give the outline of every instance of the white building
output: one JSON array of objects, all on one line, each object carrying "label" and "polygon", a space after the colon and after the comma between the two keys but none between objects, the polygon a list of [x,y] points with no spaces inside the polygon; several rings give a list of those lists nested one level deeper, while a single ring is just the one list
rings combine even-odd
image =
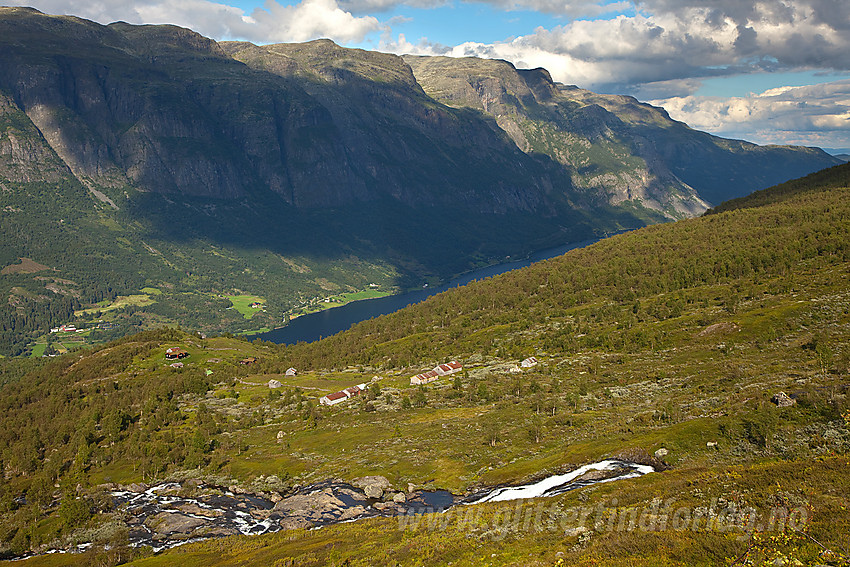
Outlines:
[{"label": "white building", "polygon": [[320,398],[319,402],[321,405],[332,406],[347,400],[352,397],[356,396],[366,389],[367,385],[365,384],[358,384],[360,385],[355,385],[340,391],[329,394]]}]

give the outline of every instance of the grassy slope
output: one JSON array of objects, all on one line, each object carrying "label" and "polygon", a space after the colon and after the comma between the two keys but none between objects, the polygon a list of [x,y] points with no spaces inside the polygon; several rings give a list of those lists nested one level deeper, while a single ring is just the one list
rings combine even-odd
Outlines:
[{"label": "grassy slope", "polygon": [[[847,226],[848,191],[837,168],[831,176],[814,178],[820,189],[790,192],[771,204],[638,231],[527,269],[462,289],[316,344],[282,349],[224,339],[204,340],[151,335],[110,347],[116,355],[105,368],[96,355],[52,380],[76,383],[81,396],[98,386],[84,375],[108,376],[118,385],[129,412],[138,413],[147,395],[170,387],[181,401],[178,412],[156,426],[134,420],[113,447],[99,441],[84,466],[57,473],[62,483],[163,477],[185,467],[189,454],[161,460],[134,457],[126,441],[164,442],[197,423],[219,445],[202,456],[203,473],[249,484],[256,475],[275,474],[301,484],[333,476],[348,479],[365,474],[384,474],[398,487],[414,484],[462,491],[483,484],[516,482],[631,449],[668,449],[671,471],[575,492],[543,502],[539,527],[533,519],[541,502],[481,505],[481,518],[450,517],[441,528],[400,528],[394,520],[378,520],[258,538],[236,538],[191,545],[136,562],[140,565],[332,564],[367,565],[380,561],[406,565],[555,564],[560,551],[566,564],[661,565],[716,565],[745,552],[749,543],[735,532],[665,529],[659,532],[606,530],[606,519],[590,536],[569,532],[571,507],[603,505],[641,511],[651,507],[654,498],[673,499],[672,510],[711,506],[716,499],[756,508],[763,517],[776,505],[807,507],[810,535],[839,553],[850,522],[847,508],[849,434],[846,422],[850,297]],[[406,384],[409,376],[450,355],[465,359],[467,370],[456,386],[447,378],[426,387],[424,407],[403,409],[401,400],[417,396]],[[368,412],[362,402],[313,411],[308,398],[377,376],[383,391]],[[161,349],[176,342],[192,351],[186,375],[213,367],[212,390],[204,395],[162,367]],[[840,562],[817,556],[820,548],[804,535],[752,548],[753,558],[772,560],[777,549],[807,564]],[[14,431],[19,418],[44,406],[46,373],[30,375],[28,388],[11,398],[4,425]],[[261,384],[290,365],[309,370],[287,381],[281,398],[272,398]],[[42,471],[36,470],[3,483],[6,497],[24,492]],[[7,542],[22,529],[26,509],[3,514]],[[517,377],[507,367],[533,353],[543,364]],[[247,369],[209,358],[234,360],[249,354],[262,357],[261,365]],[[768,401],[779,390],[796,395],[798,404],[779,409]],[[74,460],[73,443],[57,447],[56,461]],[[47,429],[40,434],[47,451],[57,436]],[[19,465],[10,448],[4,450],[5,463]],[[62,532],[54,514],[41,521]],[[277,431],[284,431],[286,444],[276,444]]]}]

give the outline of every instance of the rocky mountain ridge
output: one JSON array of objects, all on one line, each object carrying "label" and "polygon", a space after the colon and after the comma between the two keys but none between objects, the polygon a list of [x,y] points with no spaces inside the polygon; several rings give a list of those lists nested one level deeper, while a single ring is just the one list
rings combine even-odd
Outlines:
[{"label": "rocky mountain ridge", "polygon": [[[753,170],[739,180],[745,192],[836,163],[823,152],[799,148],[766,148],[714,138],[669,120],[666,113],[625,97],[604,96],[554,83],[545,70],[518,70],[505,61],[409,57],[342,48],[329,41],[259,46],[241,42],[217,42],[176,26],[134,26],[120,22],[104,26],[77,18],[50,16],[26,8],[3,8],[1,14],[3,67],[0,76],[4,115],[19,109],[38,131],[39,136],[81,182],[105,188],[132,187],[143,191],[221,199],[246,199],[268,190],[298,208],[322,208],[387,199],[413,206],[452,206],[490,214],[521,210],[556,216],[566,209],[632,201],[674,217],[698,214],[719,196],[715,186],[736,181],[715,172],[713,183],[700,182],[701,169]],[[26,151],[27,161],[37,161],[43,149]],[[5,174],[13,181],[32,177]]]}]

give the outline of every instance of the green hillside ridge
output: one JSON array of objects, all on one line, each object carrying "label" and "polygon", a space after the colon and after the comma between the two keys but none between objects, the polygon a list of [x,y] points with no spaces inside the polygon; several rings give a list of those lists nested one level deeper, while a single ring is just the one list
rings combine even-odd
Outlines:
[{"label": "green hillside ridge", "polygon": [[[754,204],[690,220],[645,228],[514,272],[453,290],[316,343],[286,347],[223,337],[202,339],[176,330],[149,331],[88,351],[43,362],[0,361],[0,457],[5,475],[0,485],[0,536],[5,554],[90,539],[96,542],[83,556],[44,556],[22,565],[56,565],[125,561],[135,565],[339,564],[464,565],[707,565],[732,564],[739,557],[764,565],[779,557],[806,565],[847,565],[850,423],[848,396],[850,305],[847,165],[829,171],[754,197]],[[663,447],[670,470],[573,491],[555,498],[471,506],[478,516],[456,514],[399,527],[399,519],[377,519],[250,538],[240,536],[187,545],[151,557],[127,547],[121,512],[111,510],[104,492],[114,483],[196,478],[266,494],[327,479],[382,474],[397,488],[447,488],[458,494],[504,483],[518,483],[615,455],[638,459]],[[778,509],[806,511],[805,531],[752,533],[744,524],[727,530],[682,528],[681,522],[650,530],[605,527],[653,506],[656,497],[689,514],[710,508],[753,507],[763,520]],[[410,376],[452,358],[464,362],[464,372],[419,388],[409,386]],[[363,382],[371,384],[363,396],[330,409],[316,405],[320,395]],[[163,352],[173,345],[190,352],[182,370],[168,367]],[[575,530],[568,513],[583,506],[590,510],[585,531]],[[516,374],[510,368],[531,354],[539,365]],[[781,391],[793,397],[794,405],[780,408],[770,400]],[[295,378],[282,376],[290,365],[300,370]],[[269,379],[282,381],[282,389],[269,390]],[[250,366],[238,363],[248,355],[259,360]]]}]

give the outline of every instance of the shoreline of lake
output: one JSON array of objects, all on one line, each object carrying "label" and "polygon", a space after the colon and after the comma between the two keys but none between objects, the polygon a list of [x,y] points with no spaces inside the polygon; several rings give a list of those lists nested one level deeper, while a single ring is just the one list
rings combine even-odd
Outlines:
[{"label": "shoreline of lake", "polygon": [[560,246],[537,251],[521,259],[488,266],[466,272],[439,286],[421,288],[378,298],[357,300],[341,305],[302,315],[291,319],[288,324],[269,331],[252,335],[255,338],[276,343],[289,345],[301,342],[314,342],[341,332],[362,321],[379,316],[389,314],[425,300],[429,297],[456,287],[460,287],[474,281],[484,279],[526,267],[537,262],[560,256],[571,250],[583,248],[625,231],[596,238],[570,243]]}]

